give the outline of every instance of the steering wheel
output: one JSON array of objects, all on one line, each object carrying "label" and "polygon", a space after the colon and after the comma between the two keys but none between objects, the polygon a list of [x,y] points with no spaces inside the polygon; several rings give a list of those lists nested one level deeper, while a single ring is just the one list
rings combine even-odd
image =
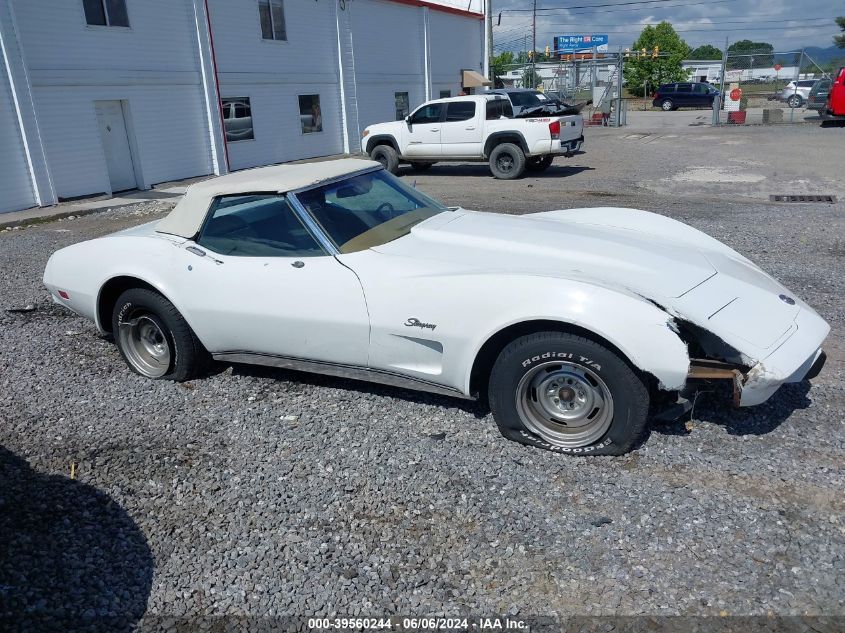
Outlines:
[{"label": "steering wheel", "polygon": [[381,218],[384,222],[392,219],[395,209],[392,204],[388,202],[384,202],[377,207],[376,212]]}]

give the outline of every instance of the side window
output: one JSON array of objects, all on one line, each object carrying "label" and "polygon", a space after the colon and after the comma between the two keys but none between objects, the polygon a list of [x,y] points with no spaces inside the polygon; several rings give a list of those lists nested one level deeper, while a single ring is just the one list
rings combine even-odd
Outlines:
[{"label": "side window", "polygon": [[675,93],[676,91],[677,84],[667,84],[660,89],[660,92],[665,93]]},{"label": "side window", "polygon": [[411,124],[436,123],[440,121],[443,105],[440,103],[434,103],[422,107],[416,111],[414,113],[411,118]]},{"label": "side window", "polygon": [[495,99],[486,101],[486,120],[492,120],[500,118],[502,114],[502,109],[501,104],[503,100]]},{"label": "side window", "polygon": [[215,199],[197,240],[198,245],[218,254],[248,257],[305,257],[327,255],[316,240],[300,221],[284,197],[277,194],[255,194],[249,195],[223,196]]},{"label": "side window", "polygon": [[83,6],[87,24],[97,26],[129,27],[128,15],[125,0],[83,0]]},{"label": "side window", "polygon": [[708,94],[709,92],[708,88],[706,85],[699,83],[694,86],[696,95],[697,94]]},{"label": "side window", "polygon": [[221,99],[222,104],[226,141],[231,142],[254,139],[250,100],[247,96],[238,98],[225,98]]},{"label": "side window", "polygon": [[320,95],[316,94],[310,95],[298,95],[298,101],[300,112],[300,118],[301,130],[303,134],[313,133],[322,131],[322,120],[320,102]]},{"label": "side window", "polygon": [[262,36],[263,39],[282,41],[287,41],[283,0],[259,0],[258,5]]},{"label": "side window", "polygon": [[446,113],[446,122],[456,122],[469,120],[474,118],[476,107],[474,102],[468,101],[448,102]]},{"label": "side window", "polygon": [[403,120],[409,113],[409,92],[396,92],[394,95],[396,120],[399,121]]},{"label": "side window", "polygon": [[692,90],[692,85],[688,83],[681,83],[677,84],[677,92],[680,93],[690,93]]}]

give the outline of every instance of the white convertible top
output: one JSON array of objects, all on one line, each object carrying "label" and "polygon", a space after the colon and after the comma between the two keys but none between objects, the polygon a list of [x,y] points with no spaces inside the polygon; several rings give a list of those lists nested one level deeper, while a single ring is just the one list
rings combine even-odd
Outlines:
[{"label": "white convertible top", "polygon": [[259,192],[271,192],[286,193],[371,167],[381,166],[377,162],[354,158],[306,163],[279,165],[244,170],[199,182],[189,187],[184,196],[171,212],[156,225],[156,231],[188,238],[193,237],[201,227],[213,198],[218,196]]}]

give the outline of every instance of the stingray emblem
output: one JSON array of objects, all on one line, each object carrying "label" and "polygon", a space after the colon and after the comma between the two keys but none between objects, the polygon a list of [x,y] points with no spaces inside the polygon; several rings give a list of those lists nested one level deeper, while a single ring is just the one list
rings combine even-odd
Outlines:
[{"label": "stingray emblem", "polygon": [[779,297],[783,302],[789,305],[795,305],[795,300],[791,297],[788,296],[784,294],[780,294]]},{"label": "stingray emblem", "polygon": [[407,327],[418,327],[424,329],[428,329],[433,330],[436,328],[436,324],[426,323],[422,322],[418,319],[411,317],[413,318],[408,318],[404,325]]}]

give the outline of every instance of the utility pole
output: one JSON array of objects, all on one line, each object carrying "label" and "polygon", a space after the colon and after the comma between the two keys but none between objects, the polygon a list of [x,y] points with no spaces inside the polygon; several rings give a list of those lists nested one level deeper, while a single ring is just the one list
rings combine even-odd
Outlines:
[{"label": "utility pole", "polygon": [[533,5],[532,34],[532,53],[531,57],[532,61],[532,87],[536,90],[536,49],[537,51],[536,42],[536,18],[537,0],[534,0]]},{"label": "utility pole", "polygon": [[493,39],[492,16],[492,0],[486,0],[486,23],[487,43],[488,79],[494,83],[492,87],[495,88],[495,73],[493,67]]}]

